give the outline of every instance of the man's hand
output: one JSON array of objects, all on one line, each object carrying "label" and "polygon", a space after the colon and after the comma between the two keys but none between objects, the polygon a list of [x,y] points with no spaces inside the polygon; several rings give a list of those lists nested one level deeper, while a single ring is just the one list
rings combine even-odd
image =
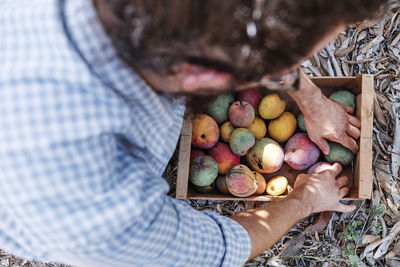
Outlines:
[{"label": "man's hand", "polygon": [[312,82],[302,70],[299,74],[300,79],[298,91],[288,92],[298,105],[304,117],[308,135],[313,142],[319,147],[324,154],[329,154],[329,146],[327,140],[333,141],[342,144],[356,154],[358,150],[358,146],[356,142],[360,135],[360,131],[359,129],[361,124],[360,120],[352,115],[354,112],[352,108],[338,103],[324,96],[319,88],[314,84]]},{"label": "man's hand", "polygon": [[309,213],[313,213],[325,211],[352,212],[355,208],[355,205],[344,205],[338,201],[347,194],[349,190],[346,186],[348,182],[348,178],[345,176],[338,176],[342,170],[341,164],[336,163],[329,168],[329,169],[317,174],[301,174],[298,176],[294,185],[294,189],[289,197],[299,199],[304,206],[309,208]]},{"label": "man's hand", "polygon": [[303,114],[309,138],[319,147],[324,154],[329,154],[329,146],[327,140],[333,141],[341,144],[349,149],[354,153],[357,153],[358,147],[356,141],[360,136],[360,120],[352,115],[353,113],[353,108],[344,105],[327,98],[321,94],[320,98],[316,100],[311,108],[304,110]]}]

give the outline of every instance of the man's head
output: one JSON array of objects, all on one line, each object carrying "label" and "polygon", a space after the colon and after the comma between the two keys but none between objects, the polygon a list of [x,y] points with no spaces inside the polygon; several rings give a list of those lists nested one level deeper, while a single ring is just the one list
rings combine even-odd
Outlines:
[{"label": "man's head", "polygon": [[121,56],[158,90],[181,92],[195,92],[201,89],[227,89],[239,83],[257,80],[266,74],[277,75],[293,67],[303,59],[333,40],[337,33],[347,25],[376,15],[385,1],[381,0],[340,0],[336,1],[316,0],[303,0],[299,1],[287,0],[171,0],[167,1],[149,0],[95,0],[100,17]]}]

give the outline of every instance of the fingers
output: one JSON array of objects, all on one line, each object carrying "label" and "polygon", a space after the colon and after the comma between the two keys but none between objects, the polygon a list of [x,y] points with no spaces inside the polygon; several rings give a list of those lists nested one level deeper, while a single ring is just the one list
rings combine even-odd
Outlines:
[{"label": "fingers", "polygon": [[340,203],[339,203],[337,207],[336,206],[335,211],[342,212],[351,212],[355,210],[356,208],[357,207],[353,204],[347,205]]},{"label": "fingers", "polygon": [[[356,206],[353,204],[349,204],[347,205],[339,202],[335,209],[335,211],[342,212],[351,212],[355,210]],[[341,189],[340,187],[339,194],[340,198],[342,198],[348,194],[349,190],[349,188],[347,187],[342,187]],[[344,176],[341,177],[336,180],[338,180],[343,177],[346,177]],[[346,179],[347,181],[347,178]]]},{"label": "fingers", "polygon": [[349,106],[339,103],[344,109],[347,113],[352,114],[354,114],[354,112],[353,108],[352,108]]},{"label": "fingers", "polygon": [[338,186],[338,188],[342,189],[343,188],[348,188],[343,186],[346,186],[348,183],[348,178],[345,176],[340,176],[340,177],[336,179],[336,182]]},{"label": "fingers", "polygon": [[358,146],[355,140],[359,139],[360,135],[360,131],[359,129],[361,125],[361,123],[359,119],[353,116],[349,115],[348,118],[349,123],[346,130],[347,136],[341,139],[335,141],[341,144],[345,147],[349,149],[354,153],[358,153]]},{"label": "fingers", "polygon": [[350,124],[349,123],[347,130],[346,129],[347,134],[355,140],[357,140],[360,136],[360,130],[354,126]]},{"label": "fingers", "polygon": [[333,172],[335,178],[342,170],[342,166],[338,163],[335,163],[331,166],[327,167],[325,171],[322,172],[328,171]]},{"label": "fingers", "polygon": [[329,145],[326,139],[325,139],[321,137],[322,138],[315,139],[317,140],[312,140],[319,148],[322,152],[323,154],[328,155],[330,151]]},{"label": "fingers", "polygon": [[[350,189],[346,186],[348,183],[348,178],[345,176],[340,176],[340,177],[336,179],[336,186],[337,186],[339,190],[339,195],[338,193],[339,198],[343,198],[344,197],[348,194],[349,190]],[[339,201],[337,205],[334,209],[335,211],[342,212],[350,212],[354,210],[356,208],[355,205],[349,204],[351,205],[347,205],[340,202]]]},{"label": "fingers", "polygon": [[346,137],[344,139],[340,140],[337,141],[345,147],[349,149],[354,153],[357,153],[358,151],[358,146],[355,140],[350,137],[346,135]]},{"label": "fingers", "polygon": [[347,136],[341,139],[336,141],[352,151],[353,153],[357,153],[358,151],[358,146],[355,140],[359,139],[360,135],[360,131],[359,129],[361,125],[361,123],[359,119],[353,116],[348,115],[348,119],[349,123],[346,130]]},{"label": "fingers", "polygon": [[339,190],[339,194],[340,198],[342,198],[347,195],[348,191],[349,193],[349,188],[345,186],[345,187],[340,188]]},{"label": "fingers", "polygon": [[359,128],[361,127],[361,123],[360,119],[359,119],[356,117],[349,115],[348,118],[349,123],[355,127]]}]

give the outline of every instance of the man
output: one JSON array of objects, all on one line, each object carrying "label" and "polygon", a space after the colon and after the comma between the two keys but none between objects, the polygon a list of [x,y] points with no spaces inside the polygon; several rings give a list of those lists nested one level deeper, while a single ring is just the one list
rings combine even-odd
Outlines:
[{"label": "man", "polygon": [[[343,205],[339,201],[347,192],[347,178],[340,175],[341,167],[338,163],[329,170],[317,175],[300,175],[290,196],[284,200],[256,209],[243,212],[229,218],[210,212],[198,212],[183,202],[166,196],[168,186],[161,176],[176,146],[185,106],[184,99],[173,94],[216,93],[241,87],[261,79],[277,79],[297,68],[299,61],[326,45],[348,24],[374,14],[382,1],[307,1],[210,1],[141,1],[129,0],[107,1],[5,0],[0,3],[0,94],[1,98],[0,135],[0,246],[20,256],[83,266],[238,266],[270,247],[296,222],[312,213],[329,210],[344,212],[352,211],[355,205]],[[290,83],[299,89],[290,93],[303,112],[310,137],[326,154],[330,151],[325,139],[338,141],[356,153],[359,122],[348,109],[325,98],[301,71],[299,77]],[[318,113],[325,120],[322,126],[312,115]]]}]

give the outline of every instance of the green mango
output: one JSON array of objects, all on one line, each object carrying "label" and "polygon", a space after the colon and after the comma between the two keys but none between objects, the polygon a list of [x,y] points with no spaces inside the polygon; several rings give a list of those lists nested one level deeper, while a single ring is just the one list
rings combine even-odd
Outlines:
[{"label": "green mango", "polygon": [[192,185],[195,190],[200,193],[204,194],[209,193],[213,191],[215,186],[215,182],[213,182],[213,183],[207,186],[197,186],[193,184]]},{"label": "green mango", "polygon": [[218,165],[216,161],[210,156],[206,155],[202,155],[197,157],[190,162],[189,175],[189,179],[191,183],[197,186],[201,187],[208,186],[214,182],[218,175]]},{"label": "green mango", "polygon": [[213,98],[210,102],[207,107],[206,113],[212,117],[219,124],[229,120],[229,115],[228,111],[230,106],[235,100],[232,94],[222,94]]},{"label": "green mango", "polygon": [[331,142],[329,141],[328,143],[330,148],[330,152],[328,155],[324,155],[325,159],[329,162],[332,163],[337,162],[341,164],[343,166],[345,166],[351,163],[355,155],[352,151],[346,148],[340,144],[335,142]]},{"label": "green mango", "polygon": [[335,91],[335,92],[331,94],[329,98],[339,103],[352,107],[355,112],[356,105],[355,102],[355,96],[352,92],[345,90],[338,90],[340,91]]},{"label": "green mango", "polygon": [[300,113],[297,117],[297,125],[299,129],[303,132],[307,132],[304,119],[304,116]]},{"label": "green mango", "polygon": [[255,144],[255,138],[252,132],[246,128],[236,128],[232,133],[229,141],[230,143],[230,147],[233,153],[237,155],[242,156],[246,155],[247,151]]}]

